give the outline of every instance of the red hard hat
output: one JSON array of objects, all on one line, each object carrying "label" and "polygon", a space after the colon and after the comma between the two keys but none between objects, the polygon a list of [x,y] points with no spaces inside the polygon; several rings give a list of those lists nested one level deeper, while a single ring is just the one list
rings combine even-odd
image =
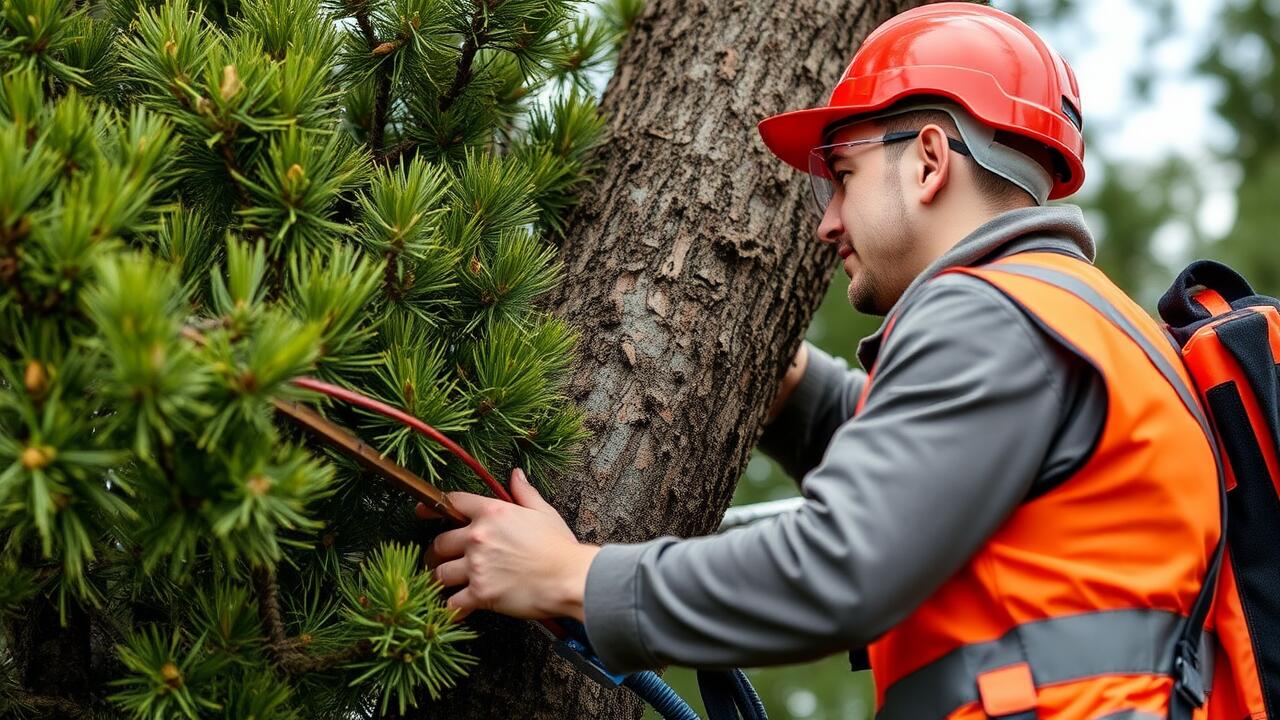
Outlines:
[{"label": "red hard hat", "polygon": [[1065,197],[1078,190],[1084,180],[1082,122],[1078,85],[1070,66],[1028,26],[1010,14],[987,6],[962,2],[943,2],[914,8],[891,18],[867,36],[824,107],[782,113],[762,120],[758,127],[766,145],[777,157],[806,173],[808,151],[823,144],[823,130],[833,122],[882,109],[911,96],[938,96],[961,104],[978,122],[1041,144],[1051,151],[1053,183],[1049,199]]}]

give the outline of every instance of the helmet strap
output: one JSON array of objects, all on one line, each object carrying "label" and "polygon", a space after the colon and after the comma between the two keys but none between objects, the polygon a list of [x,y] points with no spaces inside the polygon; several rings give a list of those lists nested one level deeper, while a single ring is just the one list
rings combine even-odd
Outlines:
[{"label": "helmet strap", "polygon": [[996,130],[980,122],[957,104],[939,102],[932,100],[924,102],[896,104],[887,110],[857,116],[828,129],[827,134],[843,126],[920,110],[937,110],[945,112],[953,119],[965,144],[969,148],[973,160],[983,167],[1026,191],[1035,201],[1037,205],[1045,205],[1053,185],[1052,177],[1045,168],[1026,154],[995,140]]}]

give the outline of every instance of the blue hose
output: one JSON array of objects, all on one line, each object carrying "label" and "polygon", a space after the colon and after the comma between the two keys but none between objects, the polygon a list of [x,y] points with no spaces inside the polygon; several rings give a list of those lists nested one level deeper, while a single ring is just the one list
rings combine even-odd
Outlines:
[{"label": "blue hose", "polygon": [[767,720],[767,714],[761,699],[741,669],[734,669],[731,674],[737,689],[737,695],[743,717],[749,720]]},{"label": "blue hose", "polygon": [[622,683],[651,706],[665,720],[701,720],[694,710],[681,698],[653,671],[644,671],[628,675]]}]

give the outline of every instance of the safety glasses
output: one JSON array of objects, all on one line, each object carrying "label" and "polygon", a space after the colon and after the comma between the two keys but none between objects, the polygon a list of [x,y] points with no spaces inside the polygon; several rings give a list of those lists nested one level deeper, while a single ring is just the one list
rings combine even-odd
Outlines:
[{"label": "safety glasses", "polygon": [[[826,145],[813,148],[808,154],[808,172],[818,217],[824,216],[827,208],[835,193],[839,179],[831,166],[839,159],[837,153],[849,148],[863,145],[886,144],[916,138],[921,130],[912,130],[889,133],[879,138],[870,138]],[[971,156],[969,150],[961,141],[948,137],[948,144],[953,150],[967,156]]]}]

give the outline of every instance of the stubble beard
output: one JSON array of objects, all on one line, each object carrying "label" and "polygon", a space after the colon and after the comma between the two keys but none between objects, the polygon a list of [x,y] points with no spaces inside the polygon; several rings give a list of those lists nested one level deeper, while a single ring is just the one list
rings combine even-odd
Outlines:
[{"label": "stubble beard", "polygon": [[[901,267],[907,258],[907,246],[912,235],[907,219],[905,199],[900,185],[892,181],[892,176],[886,173],[886,180],[894,189],[890,196],[894,207],[893,212],[884,216],[901,218],[900,223],[873,229],[866,237],[880,238],[885,262],[884,269],[888,270],[893,267]],[[863,261],[866,257],[860,254],[860,281],[851,280],[847,292],[848,301],[855,310],[863,314],[885,316],[893,305],[886,296],[886,283]]]}]

